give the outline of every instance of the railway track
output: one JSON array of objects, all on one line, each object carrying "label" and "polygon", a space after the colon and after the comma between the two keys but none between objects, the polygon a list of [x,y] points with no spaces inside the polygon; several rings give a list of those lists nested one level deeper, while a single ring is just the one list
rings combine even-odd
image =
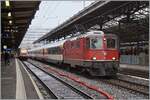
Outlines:
[{"label": "railway track", "polygon": [[133,82],[121,79],[111,79],[107,80],[103,79],[104,80],[100,80],[100,81],[110,84],[124,88],[132,91],[140,93],[145,95],[149,95],[149,86],[141,84],[140,84]]},{"label": "railway track", "polygon": [[[136,70],[130,69],[132,70],[126,69],[121,69],[120,68],[119,73],[121,73],[125,75],[130,75],[144,78],[149,78],[149,72],[148,71],[144,71],[140,70],[142,71]],[[134,73],[133,74],[133,72],[134,72]]]},{"label": "railway track", "polygon": [[[108,79],[110,80],[106,79],[95,79],[93,80],[100,81],[101,81],[105,83],[113,85],[119,87],[129,90],[133,91],[137,93],[144,94],[142,95],[148,96],[149,94],[149,86],[146,84],[149,82],[143,83],[139,82],[141,83],[132,82],[130,78],[130,82],[128,79],[129,77],[125,80],[123,79],[127,76],[125,74],[123,78],[121,75],[120,79]],[[136,80],[135,78],[134,80]]]},{"label": "railway track", "polygon": [[79,89],[70,84],[55,76],[51,74],[48,74],[42,70],[35,66],[30,63],[27,62],[23,62],[26,66],[40,81],[44,86],[45,84],[45,86],[50,93],[53,100],[54,99],[95,99],[89,95],[83,91],[82,91]]}]

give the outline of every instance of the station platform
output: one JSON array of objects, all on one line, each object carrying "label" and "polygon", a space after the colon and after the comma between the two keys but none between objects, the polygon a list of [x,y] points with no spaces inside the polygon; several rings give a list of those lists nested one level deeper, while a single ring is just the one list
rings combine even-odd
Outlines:
[{"label": "station platform", "polygon": [[149,66],[136,65],[126,64],[120,64],[120,68],[123,69],[127,69],[136,70],[148,72],[149,70]]},{"label": "station platform", "polygon": [[123,73],[124,74],[137,76],[145,78],[149,78],[149,66],[136,65],[126,64],[120,64],[120,66],[119,73]]},{"label": "station platform", "polygon": [[1,62],[1,73],[2,71],[1,76],[1,99],[37,99],[42,98],[40,93],[36,85],[32,79],[30,74],[27,71],[24,65],[22,64],[21,63],[18,59],[12,58],[10,59],[10,63],[9,65],[5,65],[3,59]]},{"label": "station platform", "polygon": [[[31,77],[31,75],[27,71],[25,67],[18,59],[14,58],[12,58],[9,65],[5,65],[3,60],[1,63],[1,95],[1,99],[39,99],[43,98],[41,92],[40,94],[39,90]],[[145,76],[143,77],[149,78],[149,67],[147,66],[134,65],[124,64],[120,64],[120,72],[123,73],[134,75],[134,74],[138,75],[142,77]],[[141,74],[142,73],[144,74]]]}]

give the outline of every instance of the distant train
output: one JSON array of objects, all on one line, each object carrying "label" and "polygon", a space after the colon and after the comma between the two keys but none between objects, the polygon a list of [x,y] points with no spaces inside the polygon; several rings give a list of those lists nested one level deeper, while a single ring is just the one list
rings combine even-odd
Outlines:
[{"label": "distant train", "polygon": [[27,54],[28,56],[28,52],[26,48],[20,48],[18,54],[15,56],[22,60],[26,60],[28,58]]},{"label": "distant train", "polygon": [[114,34],[104,34],[104,32],[100,31],[91,31],[84,34],[80,35],[72,38],[63,40],[45,45],[40,47],[34,48],[30,50],[28,50],[28,57],[37,59],[42,60],[46,60],[44,61],[60,64],[65,64],[71,67],[78,68],[83,69],[81,70],[87,71],[93,76],[114,76],[118,72],[119,64],[119,52],[118,48],[119,44],[118,37]]}]

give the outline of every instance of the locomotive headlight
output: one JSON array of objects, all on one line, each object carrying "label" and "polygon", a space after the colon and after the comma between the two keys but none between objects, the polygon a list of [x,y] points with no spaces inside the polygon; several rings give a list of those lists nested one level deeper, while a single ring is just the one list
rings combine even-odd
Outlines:
[{"label": "locomotive headlight", "polygon": [[91,59],[95,60],[98,58],[94,57]]},{"label": "locomotive headlight", "polygon": [[106,38],[102,39],[105,41],[106,41]]},{"label": "locomotive headlight", "polygon": [[112,60],[115,60],[117,58],[113,57]]}]

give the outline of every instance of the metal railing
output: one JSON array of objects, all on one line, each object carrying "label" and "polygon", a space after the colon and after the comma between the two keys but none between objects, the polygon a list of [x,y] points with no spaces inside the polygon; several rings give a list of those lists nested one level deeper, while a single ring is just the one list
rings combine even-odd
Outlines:
[{"label": "metal railing", "polygon": [[127,64],[132,64],[145,65],[149,65],[149,56],[147,55],[141,55],[143,56],[139,55],[121,55],[120,58],[120,63]]}]

